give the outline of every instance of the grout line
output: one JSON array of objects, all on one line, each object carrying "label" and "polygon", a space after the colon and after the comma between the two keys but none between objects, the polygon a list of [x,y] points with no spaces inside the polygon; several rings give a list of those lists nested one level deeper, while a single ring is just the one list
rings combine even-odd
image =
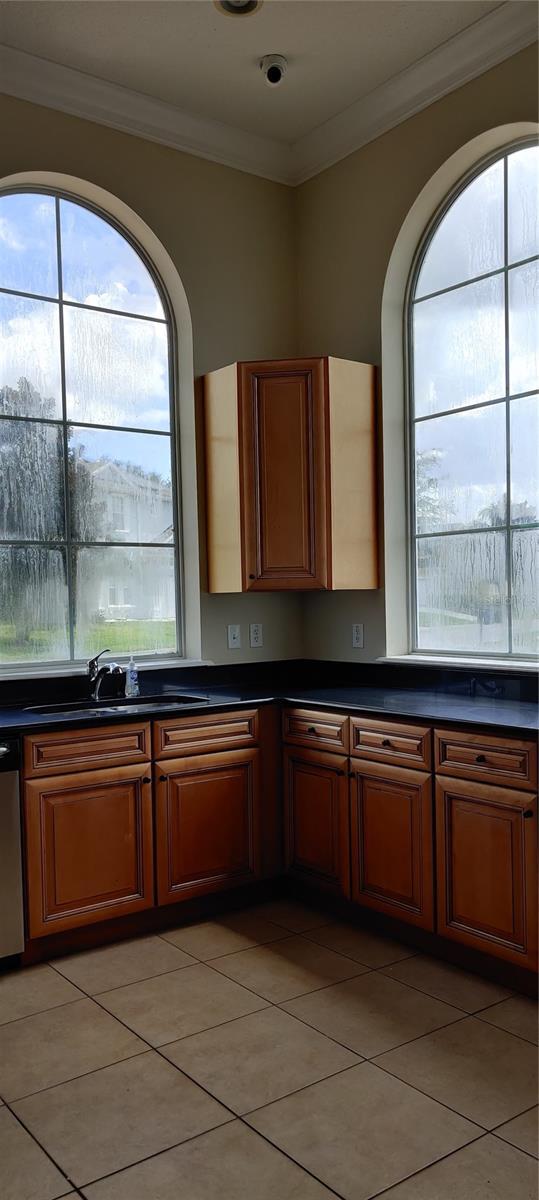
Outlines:
[{"label": "grout line", "polygon": [[143,1043],[143,1049],[138,1051],[123,1058],[115,1059],[111,1062],[107,1062],[99,1066],[70,1077],[56,1081],[34,1091],[17,1097],[11,1097],[9,1101],[3,1095],[2,1099],[6,1105],[12,1105],[20,1103],[36,1095],[52,1090],[52,1089],[96,1073],[109,1067],[127,1061],[132,1058],[139,1057],[147,1052],[146,1043]]},{"label": "grout line", "polygon": [[73,1190],[75,1186],[69,1177],[46,1147],[42,1144],[38,1138],[19,1115],[15,1112],[11,1106],[12,1102],[4,1101],[4,1105],[11,1115],[25,1131],[30,1136],[32,1140],[46,1156],[52,1164],[65,1180],[68,1186],[67,1190],[61,1194],[58,1200],[68,1195]]},{"label": "grout line", "polygon": [[[448,1000],[443,1000],[438,996],[415,983],[399,979],[395,976],[386,974],[387,969],[391,966],[398,966],[401,961],[404,962],[409,960],[397,960],[396,962],[377,968],[373,968],[377,973],[382,975],[394,982],[402,983],[403,985],[428,997],[439,1002],[458,1009],[470,1016],[475,1016],[491,1007],[504,1002],[512,997],[516,994],[510,991],[503,1000],[495,1001],[493,1005],[489,1005],[479,1009],[471,1011],[462,1008]],[[484,977],[474,975],[474,979],[485,982],[493,982],[484,979]],[[462,970],[462,968],[455,967],[456,970]],[[474,974],[470,972],[463,972],[465,973]],[[438,959],[436,962],[443,961]]]},{"label": "grout line", "polygon": [[471,1139],[455,1149],[439,1157],[428,1163],[417,1171],[405,1176],[401,1179],[378,1192],[371,1194],[367,1200],[378,1200],[379,1197],[386,1195],[403,1183],[417,1178],[439,1163],[450,1159],[466,1148],[482,1140],[489,1135],[487,1130],[476,1137]]},{"label": "grout line", "polygon": [[64,1008],[90,998],[87,993],[79,989],[81,993],[80,995],[71,1000],[65,1001],[60,1004],[51,1006],[48,1008],[40,1009],[35,1012],[30,1013],[0,1023],[0,1031],[8,1027],[19,1023],[22,1021]]},{"label": "grout line", "polygon": [[[386,1067],[371,1059],[369,1061],[371,1065],[377,1067],[392,1078],[398,1080],[422,1095],[461,1118],[481,1129],[486,1134],[492,1131],[486,1126],[482,1125],[480,1121],[476,1118],[468,1116],[441,1100],[420,1088],[417,1085],[406,1080],[392,1072]],[[517,1113],[515,1116],[522,1115]],[[510,1120],[514,1118],[507,1118]]]},{"label": "grout line", "polygon": [[[517,1145],[513,1142],[508,1141],[508,1139],[502,1137],[499,1133],[491,1129],[490,1134],[495,1137],[500,1142],[504,1145],[508,1146],[532,1159],[532,1160],[539,1169],[538,1158],[532,1151],[528,1151],[522,1147]],[[517,1114],[517,1117],[523,1115],[525,1114]],[[509,1118],[510,1121],[517,1118]]]},{"label": "grout line", "polygon": [[481,1020],[482,1024],[487,1025],[492,1029],[497,1029],[498,1031],[509,1035],[529,1046],[534,1046],[537,1052],[538,1044],[525,1036],[514,1032],[486,1019],[478,1014],[469,1014],[479,1020]]},{"label": "grout line", "polygon": [[[324,944],[309,936],[309,933],[301,935],[320,948],[329,950],[334,953],[366,967],[370,970],[379,971],[390,966],[394,966],[406,961],[410,958],[419,956],[420,951],[416,950],[412,950],[407,955],[380,965],[376,967],[357,959],[343,951],[335,949]],[[372,932],[365,930],[357,930],[360,932],[366,932],[370,934]],[[357,928],[351,925],[349,928],[353,931]],[[379,940],[386,940],[384,937]],[[380,935],[373,935],[377,937]]]},{"label": "grout line", "polygon": [[[248,991],[260,999],[264,999],[266,1003],[278,1006],[296,999],[301,999],[302,997],[316,993],[360,977],[371,972],[368,968],[357,971],[353,974],[330,982],[289,997],[283,997],[281,1001],[273,1000],[269,1000],[260,993],[255,992],[253,988],[229,975],[214,965],[217,959],[207,961],[204,965],[213,970],[223,978],[225,978]],[[356,964],[357,968],[361,964]]]}]

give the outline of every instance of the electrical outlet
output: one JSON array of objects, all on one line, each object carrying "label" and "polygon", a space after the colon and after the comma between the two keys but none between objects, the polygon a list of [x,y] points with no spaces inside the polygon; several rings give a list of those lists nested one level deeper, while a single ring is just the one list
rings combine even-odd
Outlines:
[{"label": "electrical outlet", "polygon": [[261,623],[250,623],[250,644],[251,648],[258,648],[263,646],[263,628]]},{"label": "electrical outlet", "polygon": [[241,633],[239,624],[229,624],[227,627],[227,640],[229,649],[236,649],[241,647]]},{"label": "electrical outlet", "polygon": [[352,626],[352,647],[356,649],[364,649],[364,627],[363,623],[354,623]]}]

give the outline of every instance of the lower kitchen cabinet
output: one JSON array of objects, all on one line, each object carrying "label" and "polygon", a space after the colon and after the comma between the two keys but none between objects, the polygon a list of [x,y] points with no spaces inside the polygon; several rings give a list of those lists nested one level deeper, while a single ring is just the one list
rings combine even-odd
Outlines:
[{"label": "lower kitchen cabinet", "polygon": [[166,760],[156,763],[157,902],[162,905],[218,890],[227,889],[253,881],[261,875],[259,751],[255,748]]},{"label": "lower kitchen cabinet", "polygon": [[459,779],[438,777],[436,787],[438,904],[438,932],[444,936],[518,964],[528,969],[537,967],[537,798],[521,791]]},{"label": "lower kitchen cabinet", "polygon": [[136,764],[101,770],[85,771],[53,777],[27,780],[24,791],[28,934],[34,938],[121,916],[151,907],[153,903],[153,859],[150,764]]},{"label": "lower kitchen cabinet", "polygon": [[317,887],[350,896],[350,860],[348,782],[347,774],[348,760],[344,755],[328,754],[320,751],[287,747],[284,752],[285,853],[287,872]]},{"label": "lower kitchen cabinet", "polygon": [[431,776],[427,773],[373,763],[358,763],[352,760],[350,778],[352,899],[360,904],[429,930],[434,929],[432,798]]}]

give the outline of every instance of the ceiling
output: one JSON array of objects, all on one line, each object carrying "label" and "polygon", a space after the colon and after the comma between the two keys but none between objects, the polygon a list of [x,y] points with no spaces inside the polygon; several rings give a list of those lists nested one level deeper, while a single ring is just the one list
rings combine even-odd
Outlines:
[{"label": "ceiling", "polygon": [[[288,146],[307,138],[353,106],[369,104],[371,95],[450,44],[458,56],[459,34],[477,38],[483,21],[511,24],[523,10],[537,12],[532,0],[513,0],[504,4],[490,0],[265,0],[260,10],[249,16],[229,17],[219,13],[211,0],[21,0],[0,0],[0,44],[121,87],[200,119]],[[288,57],[288,72],[277,90],[266,86],[258,64],[262,55],[277,52]]]}]

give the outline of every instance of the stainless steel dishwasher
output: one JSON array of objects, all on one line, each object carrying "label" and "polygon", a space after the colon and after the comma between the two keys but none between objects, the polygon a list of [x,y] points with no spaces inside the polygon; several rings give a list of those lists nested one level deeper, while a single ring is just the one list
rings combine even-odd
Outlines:
[{"label": "stainless steel dishwasher", "polygon": [[24,946],[24,932],[21,833],[20,789],[19,782],[20,748],[18,739],[0,739],[0,959],[23,952]]}]

